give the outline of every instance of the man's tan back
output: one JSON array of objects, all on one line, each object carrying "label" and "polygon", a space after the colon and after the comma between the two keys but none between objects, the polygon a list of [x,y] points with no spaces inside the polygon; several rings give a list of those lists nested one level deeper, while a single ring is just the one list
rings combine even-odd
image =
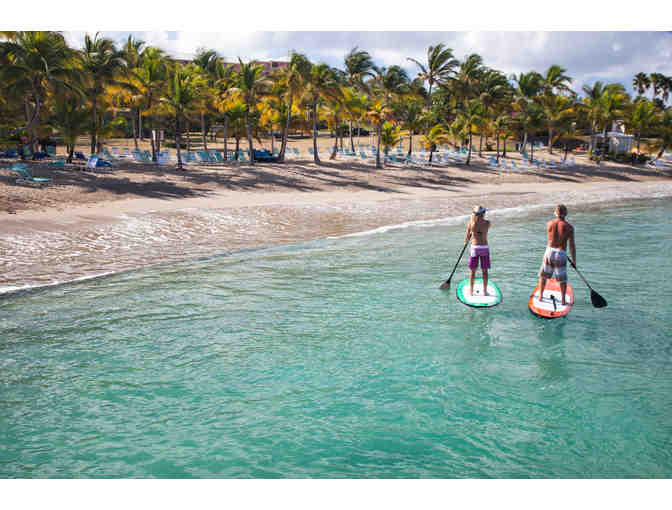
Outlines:
[{"label": "man's tan back", "polygon": [[557,218],[547,223],[546,228],[548,235],[548,246],[552,248],[561,249],[566,251],[567,247],[567,240],[571,237],[573,230],[573,226],[561,218]]}]

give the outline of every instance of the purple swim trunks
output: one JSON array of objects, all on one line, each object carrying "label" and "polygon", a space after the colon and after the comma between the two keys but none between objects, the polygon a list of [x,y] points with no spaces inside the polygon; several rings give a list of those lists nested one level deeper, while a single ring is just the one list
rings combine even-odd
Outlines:
[{"label": "purple swim trunks", "polygon": [[478,268],[480,260],[481,269],[490,269],[491,265],[490,260],[489,248],[487,245],[483,246],[477,246],[479,245],[471,247],[470,255],[468,261],[468,265],[469,269],[474,270]]}]

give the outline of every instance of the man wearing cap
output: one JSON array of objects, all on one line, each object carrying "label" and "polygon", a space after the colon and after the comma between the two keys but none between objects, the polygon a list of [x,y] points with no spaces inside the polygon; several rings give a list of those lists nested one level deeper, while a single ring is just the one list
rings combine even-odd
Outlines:
[{"label": "man wearing cap", "polygon": [[576,252],[573,226],[566,221],[567,209],[565,205],[561,204],[555,208],[554,214],[557,218],[546,223],[546,229],[548,237],[547,247],[542,262],[539,273],[540,298],[543,302],[543,294],[547,279],[553,277],[560,283],[562,294],[562,305],[566,304],[565,298],[567,283],[567,255],[566,251],[567,243],[569,242],[573,266],[576,262]]},{"label": "man wearing cap", "polygon": [[470,270],[470,294],[473,295],[473,290],[475,275],[480,263],[483,279],[483,283],[484,295],[487,296],[488,272],[491,266],[490,261],[490,256],[487,238],[487,234],[491,223],[483,218],[487,209],[481,206],[477,206],[473,208],[472,215],[466,230],[465,239],[465,245],[471,237],[472,242],[470,254],[468,261],[468,266]]}]

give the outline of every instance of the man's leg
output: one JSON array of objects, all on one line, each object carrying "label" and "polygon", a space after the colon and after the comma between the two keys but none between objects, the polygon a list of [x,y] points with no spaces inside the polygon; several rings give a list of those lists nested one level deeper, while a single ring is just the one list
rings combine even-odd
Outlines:
[{"label": "man's leg", "polygon": [[484,292],[484,296],[488,296],[487,288],[488,280],[488,269],[482,267],[483,284]]},{"label": "man's leg", "polygon": [[540,296],[539,300],[542,301],[543,301],[543,293],[545,288],[546,282],[547,279],[544,276],[540,276],[539,280],[540,292]]},{"label": "man's leg", "polygon": [[566,301],[565,296],[566,292],[567,284],[566,282],[561,282],[560,284],[562,295],[562,305],[566,305]]},{"label": "man's leg", "polygon": [[471,269],[470,272],[470,295],[474,296],[473,295],[474,278],[475,278],[476,269]]}]

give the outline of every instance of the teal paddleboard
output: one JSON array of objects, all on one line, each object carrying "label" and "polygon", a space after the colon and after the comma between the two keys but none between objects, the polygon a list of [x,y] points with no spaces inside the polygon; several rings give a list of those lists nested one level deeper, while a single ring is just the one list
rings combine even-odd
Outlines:
[{"label": "teal paddleboard", "polygon": [[468,277],[458,283],[456,289],[457,299],[466,305],[474,307],[492,307],[498,305],[503,299],[501,291],[495,283],[489,280],[487,288],[488,296],[485,295],[483,289],[483,282],[482,278],[475,278],[474,283],[474,292],[471,296]]}]

